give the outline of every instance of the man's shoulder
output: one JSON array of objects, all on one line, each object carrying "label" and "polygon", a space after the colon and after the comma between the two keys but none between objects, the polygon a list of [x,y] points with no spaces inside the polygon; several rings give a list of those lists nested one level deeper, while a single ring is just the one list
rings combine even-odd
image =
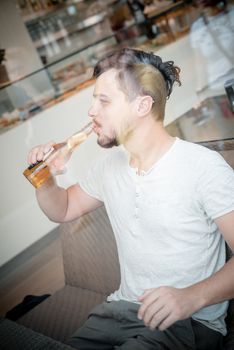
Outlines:
[{"label": "man's shoulder", "polygon": [[194,153],[200,155],[205,155],[210,156],[214,154],[217,154],[217,152],[212,150],[207,147],[206,147],[200,143],[193,142],[185,140],[179,139],[178,138],[178,143],[181,149],[188,153]]},{"label": "man's shoulder", "polygon": [[178,152],[180,153],[181,159],[184,159],[184,161],[189,161],[195,165],[204,166],[210,166],[211,164],[220,163],[226,163],[222,156],[216,151],[212,150],[207,147],[206,147],[201,144],[191,142],[180,139],[179,138],[178,147]]}]

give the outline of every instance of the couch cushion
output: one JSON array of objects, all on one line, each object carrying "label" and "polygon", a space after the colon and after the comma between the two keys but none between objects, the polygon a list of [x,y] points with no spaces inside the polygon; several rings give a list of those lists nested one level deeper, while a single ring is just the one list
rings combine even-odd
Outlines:
[{"label": "couch cushion", "polygon": [[114,235],[104,207],[101,207],[77,220],[62,224],[60,228],[62,244],[65,278],[67,284],[96,291],[97,293],[109,294],[119,287],[120,280],[119,263]]},{"label": "couch cushion", "polygon": [[0,319],[0,349],[3,350],[72,350],[73,348],[67,345],[63,344],[43,335],[33,331],[8,319]]},{"label": "couch cushion", "polygon": [[102,294],[66,285],[63,289],[62,289],[37,306],[17,321],[19,323],[36,331],[60,341],[66,341],[85,321],[91,309],[98,304],[105,300],[106,296]]}]

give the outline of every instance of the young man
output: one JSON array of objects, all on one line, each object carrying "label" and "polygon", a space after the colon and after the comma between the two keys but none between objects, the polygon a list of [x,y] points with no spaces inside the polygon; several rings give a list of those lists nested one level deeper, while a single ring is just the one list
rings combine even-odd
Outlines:
[{"label": "young man", "polygon": [[[103,147],[121,146],[117,147],[91,169],[85,180],[66,189],[58,187],[53,178],[35,192],[41,208],[50,219],[59,222],[71,221],[100,206],[105,205],[116,238],[121,270],[121,283],[119,289],[93,310],[84,326],[74,334],[69,343],[79,349],[103,350],[108,349],[139,350],[164,349],[177,350],[200,349],[219,349],[225,332],[225,317],[229,299],[234,297],[234,258],[225,263],[225,240],[234,250],[234,172],[218,154],[205,148],[170,136],[163,127],[163,120],[166,100],[170,95],[174,82],[179,82],[179,69],[171,62],[162,62],[161,58],[150,53],[131,49],[122,49],[101,60],[94,69],[95,84],[93,103],[88,114],[93,118],[94,130],[98,137],[98,144]],[[42,158],[50,145],[33,148],[29,155],[29,163],[34,163]],[[61,162],[50,165],[54,173],[61,171]]]}]

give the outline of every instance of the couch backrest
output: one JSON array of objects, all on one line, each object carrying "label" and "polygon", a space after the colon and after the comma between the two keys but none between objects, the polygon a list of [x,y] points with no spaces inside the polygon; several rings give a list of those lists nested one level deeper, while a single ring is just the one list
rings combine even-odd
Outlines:
[{"label": "couch backrest", "polygon": [[67,284],[91,290],[109,295],[112,292],[118,288],[120,281],[119,263],[115,239],[113,233],[109,220],[106,213],[105,206],[87,214],[81,218],[72,222],[61,224],[60,227],[64,264],[65,280]]}]

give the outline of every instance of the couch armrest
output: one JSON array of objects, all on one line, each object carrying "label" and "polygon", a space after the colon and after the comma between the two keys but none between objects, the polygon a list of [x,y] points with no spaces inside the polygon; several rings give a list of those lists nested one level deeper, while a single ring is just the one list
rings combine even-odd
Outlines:
[{"label": "couch armrest", "polygon": [[91,290],[100,293],[109,294],[119,287],[120,280],[119,263],[116,244],[112,229],[104,207],[103,206],[75,221],[61,224],[60,227],[64,263],[65,283],[69,285]]},{"label": "couch armrest", "polygon": [[43,335],[32,330],[7,319],[2,318],[0,321],[0,346],[1,350],[62,350],[70,350],[74,349],[74,348]]}]

